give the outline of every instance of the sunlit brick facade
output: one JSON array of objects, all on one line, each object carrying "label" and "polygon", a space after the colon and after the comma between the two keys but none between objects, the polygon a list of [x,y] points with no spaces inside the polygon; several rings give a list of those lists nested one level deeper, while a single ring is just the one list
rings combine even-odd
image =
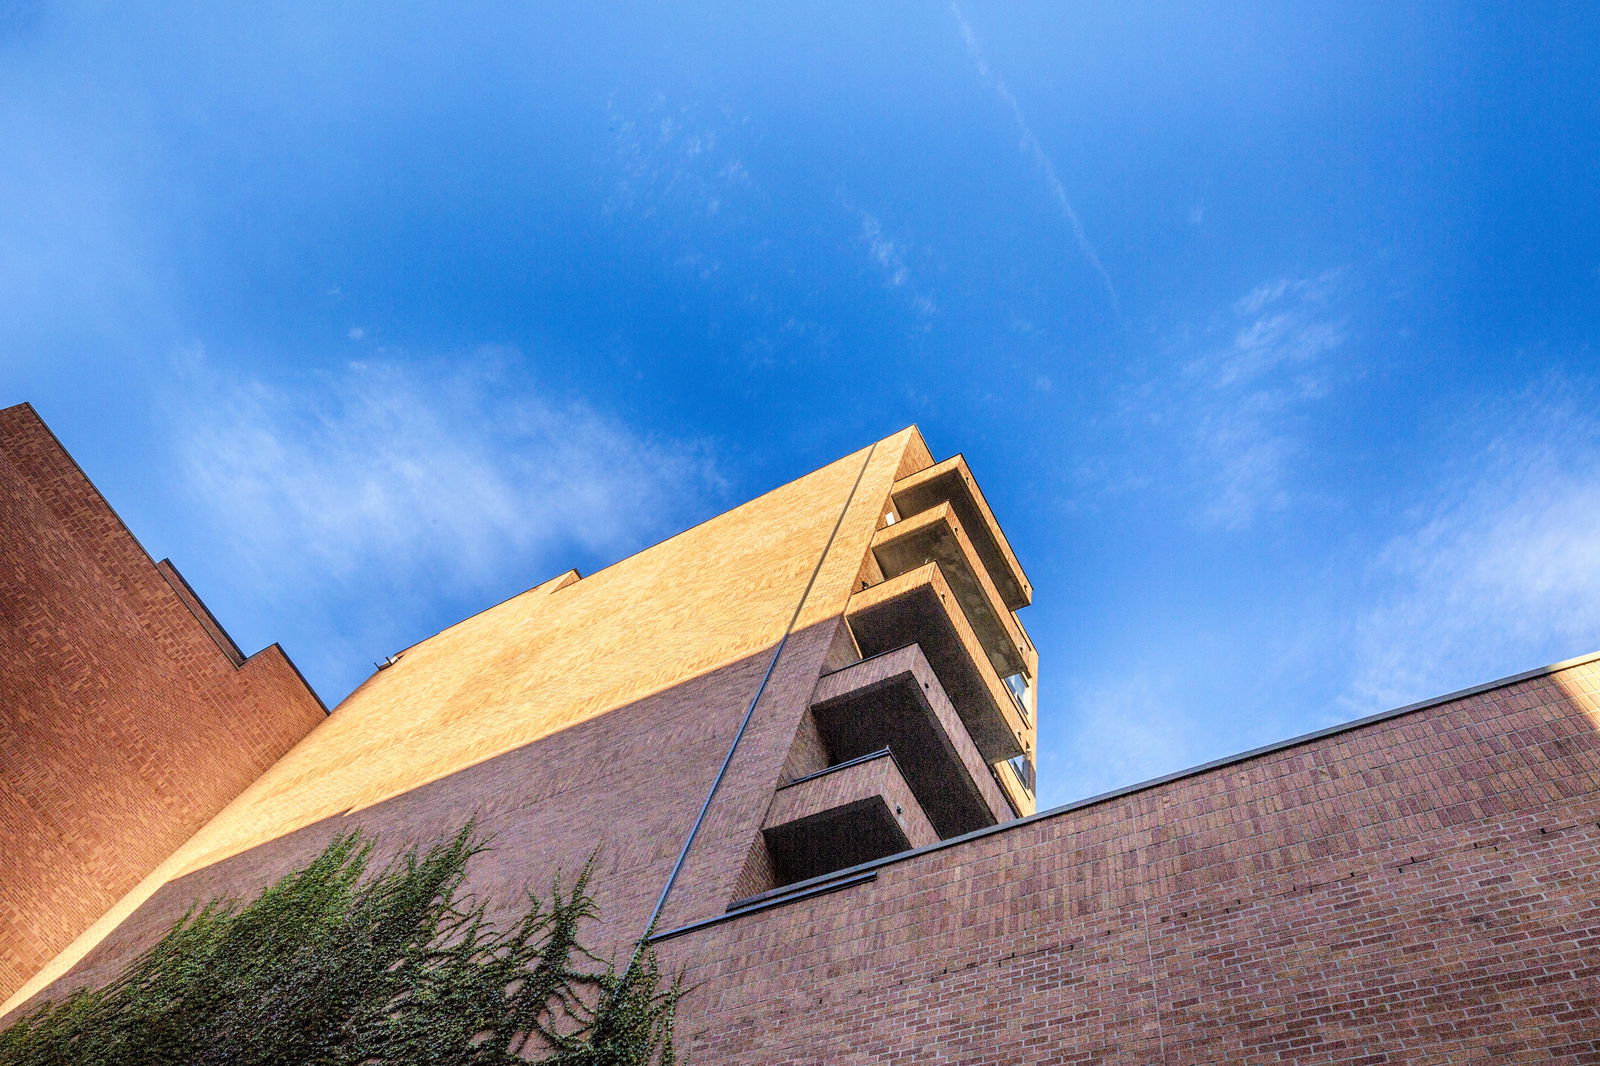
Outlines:
[{"label": "sunlit brick facade", "polygon": [[508,904],[599,851],[600,946],[623,951],[652,923],[659,954],[690,981],[679,1012],[678,1045],[697,1063],[1225,1063],[1600,1062],[1593,1022],[1600,942],[1600,665],[1581,660],[1043,813],[1032,811],[1037,655],[1017,616],[1033,592],[972,473],[959,456],[938,463],[910,428],[596,573],[564,573],[413,646],[368,681],[168,857],[14,1000],[103,980],[197,899],[253,891],[359,824],[393,847],[452,831],[474,815],[496,844],[472,869],[472,889]]}]

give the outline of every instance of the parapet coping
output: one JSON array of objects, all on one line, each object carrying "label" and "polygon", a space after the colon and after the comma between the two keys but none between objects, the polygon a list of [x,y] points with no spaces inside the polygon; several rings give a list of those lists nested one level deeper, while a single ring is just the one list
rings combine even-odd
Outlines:
[{"label": "parapet coping", "polygon": [[1082,799],[1006,822],[758,894],[730,903],[726,912],[653,935],[647,939],[654,943],[771,908],[875,880],[881,868],[930,853],[1142,792],[1156,787],[1394,719],[1479,694],[1599,661],[1598,651],[1286,739]]}]

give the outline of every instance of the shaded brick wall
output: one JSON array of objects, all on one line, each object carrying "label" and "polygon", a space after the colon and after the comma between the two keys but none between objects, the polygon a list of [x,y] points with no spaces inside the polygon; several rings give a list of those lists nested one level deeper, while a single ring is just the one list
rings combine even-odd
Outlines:
[{"label": "shaded brick wall", "polygon": [[237,665],[140,546],[29,406],[0,409],[0,799],[0,999],[14,991],[325,717],[320,704],[276,645]]},{"label": "shaded brick wall", "polygon": [[692,1061],[719,1064],[1016,1063],[1236,1064],[1600,1063],[1600,667],[1591,661],[1086,806],[1048,815],[881,865],[876,880],[708,925],[660,943],[665,961],[685,967],[692,991],[679,1010],[679,1045]]},{"label": "shaded brick wall", "polygon": [[[593,889],[603,909],[601,925],[589,933],[589,944],[610,952],[638,936],[703,796],[705,786],[726,750],[732,708],[747,700],[767,662],[764,656],[751,657],[545,738],[356,811],[323,819],[189,871],[173,863],[157,873],[160,880],[50,994],[112,978],[130,957],[152,944],[195,900],[250,894],[312,858],[336,834],[358,827],[380,838],[379,862],[396,849],[453,833],[474,816],[495,847],[472,861],[468,888],[492,904],[518,906],[523,885],[544,896],[557,872],[568,882],[600,845]],[[253,804],[248,793],[221,816],[228,824],[246,816]]]}]

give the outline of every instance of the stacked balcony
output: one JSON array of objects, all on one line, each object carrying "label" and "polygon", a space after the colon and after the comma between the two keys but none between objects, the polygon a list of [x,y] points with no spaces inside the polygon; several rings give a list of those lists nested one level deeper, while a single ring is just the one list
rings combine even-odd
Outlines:
[{"label": "stacked balcony", "polygon": [[941,840],[982,828],[1010,818],[1007,801],[986,772],[986,764],[920,646],[913,644],[866,659],[823,677],[814,693],[811,711],[819,735],[835,763],[887,748],[894,752],[915,796]]},{"label": "stacked balcony", "polygon": [[793,781],[777,791],[763,831],[779,884],[792,883],[932,843],[939,839],[890,750],[883,749]]},{"label": "stacked balcony", "polygon": [[891,492],[892,507],[871,542],[862,585],[846,604],[845,621],[862,660],[823,676],[811,698],[810,723],[826,766],[780,788],[762,833],[780,885],[816,876],[1033,813],[1032,765],[1035,731],[1030,694],[1038,656],[1014,612],[1031,600],[1031,587],[960,456],[899,480]]},{"label": "stacked balcony", "polygon": [[891,502],[900,516],[909,517],[944,503],[950,504],[966,529],[971,533],[974,547],[1000,593],[1007,610],[1016,611],[1031,603],[1032,588],[962,456],[958,455],[898,481],[891,490]]},{"label": "stacked balcony", "polygon": [[1026,753],[1029,725],[1018,702],[1011,696],[939,564],[930,562],[856,593],[846,607],[846,620],[863,655],[870,656],[913,644],[919,646],[941,682],[966,729],[987,764]]}]

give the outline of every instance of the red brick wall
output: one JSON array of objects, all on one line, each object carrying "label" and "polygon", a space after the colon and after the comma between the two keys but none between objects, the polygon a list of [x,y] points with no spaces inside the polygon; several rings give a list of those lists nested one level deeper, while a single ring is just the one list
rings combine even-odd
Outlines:
[{"label": "red brick wall", "polygon": [[324,717],[320,704],[275,644],[236,667],[34,413],[24,404],[0,412],[0,670],[0,1000],[33,974]]},{"label": "red brick wall", "polygon": [[679,1046],[694,1062],[719,1064],[1016,1063],[1237,1064],[1600,1063],[1600,667],[1590,662],[1097,803],[1039,818],[882,865],[876,880],[699,928],[659,944],[665,960],[685,968],[692,991],[679,1010]]}]

